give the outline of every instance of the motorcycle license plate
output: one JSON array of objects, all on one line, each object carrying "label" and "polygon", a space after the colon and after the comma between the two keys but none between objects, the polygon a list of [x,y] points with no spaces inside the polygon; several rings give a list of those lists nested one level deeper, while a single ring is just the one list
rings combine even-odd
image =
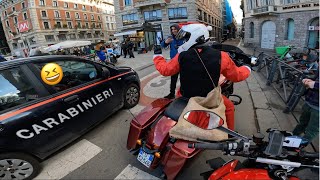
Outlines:
[{"label": "motorcycle license plate", "polygon": [[152,163],[153,159],[154,159],[154,155],[153,154],[149,154],[145,152],[141,149],[140,150],[140,151],[138,155],[137,160],[139,161],[144,165],[149,168]]}]

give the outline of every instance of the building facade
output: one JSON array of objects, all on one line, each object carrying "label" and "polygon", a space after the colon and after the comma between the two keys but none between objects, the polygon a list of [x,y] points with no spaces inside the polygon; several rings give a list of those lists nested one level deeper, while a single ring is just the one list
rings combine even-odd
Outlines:
[{"label": "building facade", "polygon": [[244,27],[245,31],[244,44],[267,49],[273,49],[278,46],[292,45],[298,48],[310,47],[311,48],[319,47],[319,0],[244,0],[244,8],[245,14],[244,21],[245,25]]},{"label": "building facade", "polygon": [[[41,46],[46,46],[67,40],[89,40],[93,42],[104,40],[108,37],[107,26],[108,25],[106,17],[114,17],[114,11],[113,2],[110,0],[97,1],[81,0],[68,0],[64,1],[58,0],[4,0],[0,3],[1,9],[1,18],[6,37],[10,48],[12,52],[19,56],[27,56],[30,49]],[[108,29],[114,31],[115,27]]]},{"label": "building facade", "polygon": [[[163,39],[170,35],[170,27],[173,23],[196,22],[200,22],[213,27],[213,31],[209,32],[211,37],[221,38],[223,25],[221,11],[221,0],[115,0],[114,7],[115,5],[115,11],[117,26],[117,36],[121,38],[131,37],[131,40],[138,42],[145,42],[146,47],[151,46],[160,39]],[[142,27],[143,23],[151,23],[154,27],[154,33],[152,30]]]},{"label": "building facade", "polygon": [[3,29],[3,25],[0,21],[0,55],[9,55],[11,52],[7,43],[7,40]]},{"label": "building facade", "polygon": [[107,40],[111,38],[112,40],[114,37],[114,35],[116,31],[116,27],[115,14],[113,0],[108,0],[110,1],[103,1],[102,4],[104,7],[102,9],[103,16],[102,18],[105,23],[105,28],[106,34],[105,36]]}]

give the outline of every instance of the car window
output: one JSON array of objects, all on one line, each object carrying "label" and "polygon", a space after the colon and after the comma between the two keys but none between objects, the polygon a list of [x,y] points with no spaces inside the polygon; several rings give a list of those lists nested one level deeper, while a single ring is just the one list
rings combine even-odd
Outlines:
[{"label": "car window", "polygon": [[[55,63],[59,65],[62,69],[63,73],[63,77],[61,81],[57,84],[52,86],[58,91],[61,91],[66,90],[73,87],[78,86],[83,84],[94,80],[100,78],[98,74],[97,70],[93,64],[79,61],[55,61],[51,63]],[[40,64],[36,64],[39,68],[41,70],[43,66],[44,66],[48,63],[42,63]]]},{"label": "car window", "polygon": [[23,73],[20,68],[12,68],[14,69],[2,70],[0,73],[0,111],[5,110],[12,107],[17,106],[35,99],[39,98],[39,96],[29,81]]}]

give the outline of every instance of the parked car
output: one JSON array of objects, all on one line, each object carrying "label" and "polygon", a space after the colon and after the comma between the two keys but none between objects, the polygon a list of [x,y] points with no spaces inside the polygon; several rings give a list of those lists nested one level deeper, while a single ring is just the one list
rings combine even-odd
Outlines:
[{"label": "parked car", "polygon": [[[134,70],[128,67],[115,67],[107,64],[103,64],[73,56],[39,56],[8,61],[4,62],[0,62],[0,179],[32,179],[39,173],[40,169],[39,162],[74,140],[83,134],[115,112],[122,108],[130,108],[134,106],[138,103],[140,95],[140,83],[138,75]],[[41,70],[47,63],[56,63],[62,68],[63,76],[60,82],[55,85],[48,85],[41,77]],[[46,71],[47,75],[51,72]],[[51,71],[55,72],[56,68]]]}]

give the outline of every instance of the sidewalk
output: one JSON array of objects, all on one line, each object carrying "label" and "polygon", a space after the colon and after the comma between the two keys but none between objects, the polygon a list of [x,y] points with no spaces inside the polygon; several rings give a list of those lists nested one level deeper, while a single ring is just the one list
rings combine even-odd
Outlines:
[{"label": "sidewalk", "polygon": [[[282,99],[276,91],[272,86],[267,86],[266,84],[267,80],[262,74],[252,71],[251,75],[246,81],[248,85],[249,89],[255,109],[257,122],[260,127],[261,133],[265,134],[266,130],[271,127],[276,128],[283,130],[292,131],[296,125],[299,117],[301,113],[301,101],[298,105],[294,112],[287,114],[282,112],[286,106]],[[247,48],[242,46],[244,45],[240,42],[238,46],[240,48],[247,54],[254,54],[254,48]],[[319,138],[316,138],[312,143],[315,149],[319,152]],[[305,149],[308,151],[313,151],[311,144]],[[255,55],[259,54],[256,51]]]}]

